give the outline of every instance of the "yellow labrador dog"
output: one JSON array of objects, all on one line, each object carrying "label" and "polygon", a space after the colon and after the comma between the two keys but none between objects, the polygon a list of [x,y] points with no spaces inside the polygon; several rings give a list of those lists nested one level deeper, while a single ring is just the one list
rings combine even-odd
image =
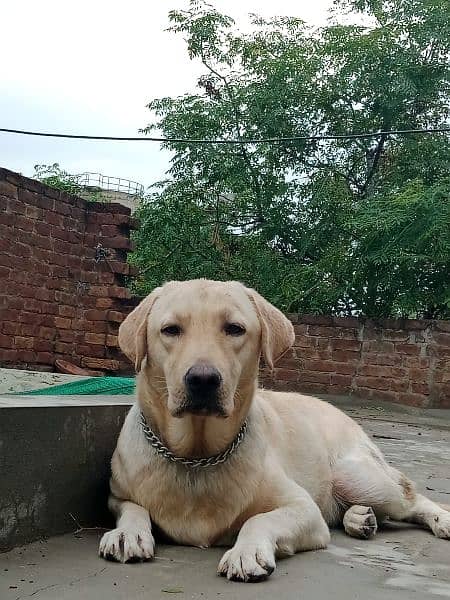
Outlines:
[{"label": "yellow labrador dog", "polygon": [[125,320],[119,329],[119,344],[138,370],[137,402],[126,418],[112,461],[110,508],[117,517],[117,528],[104,534],[100,544],[100,556],[123,562],[152,559],[154,553],[153,522],[175,542],[194,546],[232,545],[219,563],[218,573],[232,580],[252,582],[267,578],[275,568],[275,557],[303,551],[325,548],[330,540],[329,527],[342,523],[348,535],[367,539],[375,534],[378,521],[389,518],[422,524],[440,538],[450,539],[450,512],[416,492],[412,482],[385,462],[381,453],[354,421],[328,403],[305,395],[260,390],[257,385],[259,359],[261,352],[269,368],[294,342],[294,329],[286,317],[257,293],[239,283],[197,280],[168,283],[152,292]]}]

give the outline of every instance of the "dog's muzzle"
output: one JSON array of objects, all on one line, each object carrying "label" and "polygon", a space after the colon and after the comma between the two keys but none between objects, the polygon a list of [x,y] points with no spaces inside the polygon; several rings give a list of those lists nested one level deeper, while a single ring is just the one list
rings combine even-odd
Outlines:
[{"label": "dog's muzzle", "polygon": [[191,414],[198,415],[209,416],[213,415],[218,416],[225,416],[224,410],[219,398],[219,394],[222,382],[222,377],[219,371],[214,367],[205,363],[198,363],[189,368],[185,375],[184,380],[186,391],[186,401],[183,407],[183,411]]}]

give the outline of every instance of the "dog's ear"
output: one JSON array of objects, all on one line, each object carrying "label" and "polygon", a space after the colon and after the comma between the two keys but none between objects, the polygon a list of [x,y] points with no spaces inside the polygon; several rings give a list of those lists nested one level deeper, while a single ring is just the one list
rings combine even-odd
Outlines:
[{"label": "dog's ear", "polygon": [[283,313],[270,303],[254,290],[248,288],[248,292],[257,312],[261,327],[261,338],[262,352],[265,362],[269,369],[273,369],[274,363],[293,345],[295,338],[294,328],[291,322],[287,319]]},{"label": "dog's ear", "polygon": [[119,346],[127,357],[134,363],[136,372],[141,371],[142,362],[147,354],[147,319],[152,307],[162,288],[156,288],[130,313],[122,323],[119,329],[118,338]]}]

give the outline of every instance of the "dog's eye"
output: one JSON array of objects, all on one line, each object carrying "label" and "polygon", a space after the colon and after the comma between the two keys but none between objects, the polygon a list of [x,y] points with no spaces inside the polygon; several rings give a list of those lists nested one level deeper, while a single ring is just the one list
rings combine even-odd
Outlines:
[{"label": "dog's eye", "polygon": [[164,327],[161,329],[161,333],[168,336],[177,336],[181,335],[182,331],[180,326],[176,325],[171,325]]},{"label": "dog's eye", "polygon": [[227,323],[224,328],[226,335],[235,336],[239,336],[244,335],[246,331],[244,327],[236,323]]}]

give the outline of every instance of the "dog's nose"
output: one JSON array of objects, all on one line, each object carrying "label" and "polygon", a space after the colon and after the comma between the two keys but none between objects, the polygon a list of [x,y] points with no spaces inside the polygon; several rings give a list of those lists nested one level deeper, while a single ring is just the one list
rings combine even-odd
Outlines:
[{"label": "dog's nose", "polygon": [[222,378],[218,370],[213,366],[203,363],[201,363],[191,366],[185,375],[185,384],[189,395],[195,398],[200,396],[205,398],[216,395],[219,387],[222,381]]}]

